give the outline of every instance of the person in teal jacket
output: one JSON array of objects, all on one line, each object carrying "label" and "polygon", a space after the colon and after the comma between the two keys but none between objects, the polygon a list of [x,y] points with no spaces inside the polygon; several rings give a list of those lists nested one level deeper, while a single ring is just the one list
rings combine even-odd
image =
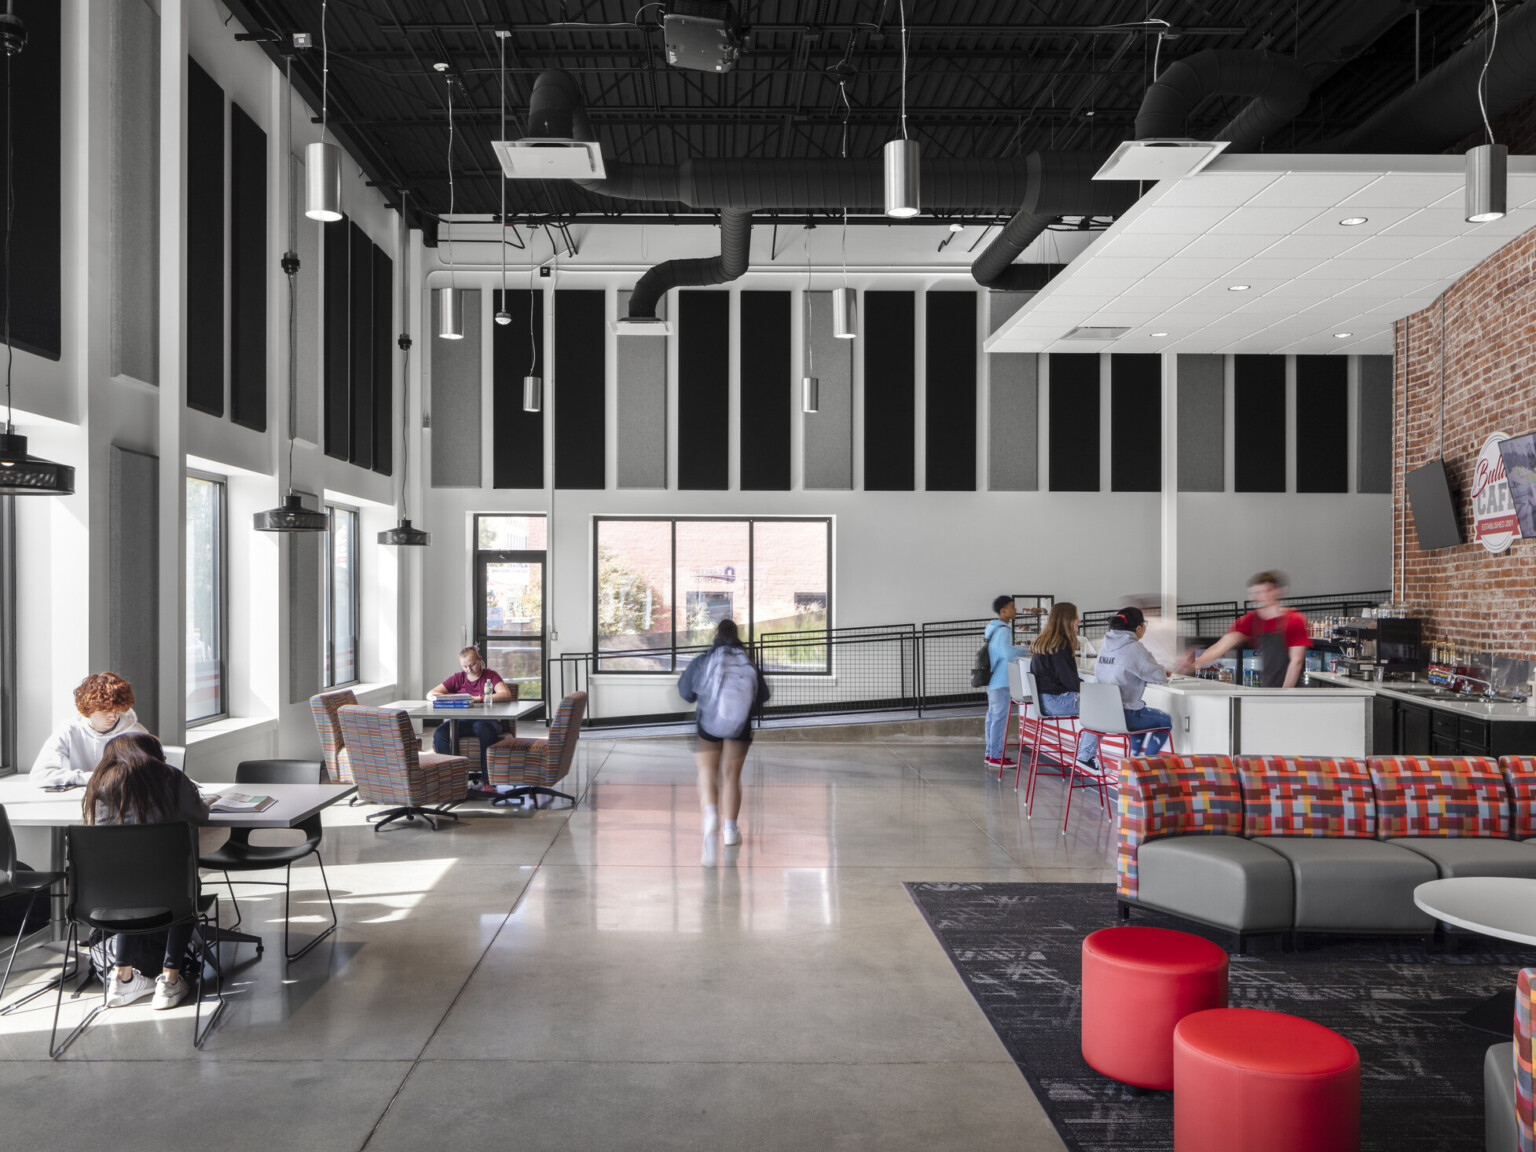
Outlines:
[{"label": "person in teal jacket", "polygon": [[1005,729],[1010,707],[1008,667],[1010,662],[1028,654],[1028,648],[1012,644],[1012,623],[1017,610],[1011,595],[999,595],[993,602],[992,607],[998,618],[987,625],[985,636],[991,662],[991,676],[987,689],[988,705],[985,722],[985,766],[996,768],[1016,765],[1012,758],[1004,759]]}]

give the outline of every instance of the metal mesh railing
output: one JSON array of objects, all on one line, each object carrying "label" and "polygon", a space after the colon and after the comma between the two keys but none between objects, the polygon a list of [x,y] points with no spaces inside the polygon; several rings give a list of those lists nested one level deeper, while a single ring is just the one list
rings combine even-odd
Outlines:
[{"label": "metal mesh railing", "polygon": [[[1280,599],[1280,603],[1311,618],[1325,616],[1356,616],[1365,608],[1374,608],[1391,600],[1391,590],[1384,590],[1332,595],[1285,597]],[[1256,602],[1248,599],[1245,603],[1245,611],[1257,607]]]},{"label": "metal mesh railing", "polygon": [[[818,632],[765,634],[752,645],[753,655],[771,683],[772,696],[758,718],[784,718],[856,712],[906,711],[919,709],[918,660],[919,637],[913,625],[822,630]],[[821,674],[806,674],[811,664],[820,660]]]}]

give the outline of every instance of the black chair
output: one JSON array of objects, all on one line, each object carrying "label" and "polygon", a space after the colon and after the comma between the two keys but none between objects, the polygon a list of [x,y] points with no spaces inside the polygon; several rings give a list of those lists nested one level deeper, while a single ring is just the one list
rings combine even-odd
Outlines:
[{"label": "black chair", "polygon": [[[284,920],[284,956],[289,962],[300,958],[336,930],[338,920],[319,850],[322,838],[321,814],[317,813],[295,827],[305,832],[305,842],[296,845],[265,846],[249,844],[250,829],[233,827],[228,841],[218,849],[201,857],[200,866],[206,869],[222,871],[237,916],[230,930],[239,927],[242,916],[234,894],[230,872],[252,872],[285,867],[285,881],[243,880],[239,883],[281,886],[285,891]],[[292,864],[314,854],[321,875],[332,917],[331,924],[296,952],[289,952],[289,928]],[[243,785],[281,784],[324,784],[324,761],[268,759],[241,762],[236,769],[236,783]]]},{"label": "black chair", "polygon": [[[144,935],[189,922],[195,925],[193,959],[196,970],[193,1047],[200,1048],[225,1007],[218,956],[213,943],[217,929],[217,894],[200,894],[196,827],[179,821],[164,824],[76,826],[66,828],[69,890],[65,966],[79,947],[82,928],[110,934]],[[50,1039],[50,1056],[56,1060],[106,1006],[107,985],[104,981],[101,1000],[60,1044],[57,1040],[58,1021],[63,999],[63,968]],[[217,1004],[205,1027],[201,1020],[204,972],[209,965],[215,973]]]},{"label": "black chair", "polygon": [[[38,872],[18,868],[14,838],[5,809],[0,805],[0,865],[4,865],[0,877],[0,900],[23,895],[28,897],[25,911],[3,975],[0,979],[0,999],[2,999],[23,939],[28,933],[27,926],[38,897],[64,876],[58,872]],[[51,981],[0,1010],[0,1015],[5,1014],[54,987]],[[73,976],[74,972],[67,972],[60,978],[66,980]]]}]

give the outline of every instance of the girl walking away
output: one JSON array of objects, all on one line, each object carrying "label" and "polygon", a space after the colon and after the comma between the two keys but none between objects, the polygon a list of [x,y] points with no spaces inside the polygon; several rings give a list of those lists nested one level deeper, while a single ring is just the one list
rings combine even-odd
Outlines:
[{"label": "girl walking away", "polygon": [[715,833],[719,830],[723,844],[730,847],[741,843],[738,819],[741,802],[741,773],[751,740],[751,713],[769,698],[768,685],[746,651],[734,620],[720,620],[711,648],[690,663],[679,680],[678,691],[685,701],[696,702],[698,791],[703,815],[704,861],[712,864]]},{"label": "girl walking away", "polygon": [[[181,772],[167,765],[160,741],[146,732],[131,732],[112,740],[86,786],[82,807],[83,823],[105,825],[128,824],[158,824],[182,821],[197,825],[206,821],[209,811],[193,783]],[[105,952],[115,968],[106,974],[108,1007],[121,1007],[154,992],[153,1008],[171,1009],[188,995],[188,984],[181,972],[193,931],[192,924],[179,924],[158,935],[115,935],[106,940]],[[159,975],[152,980],[147,973],[159,968]]]}]

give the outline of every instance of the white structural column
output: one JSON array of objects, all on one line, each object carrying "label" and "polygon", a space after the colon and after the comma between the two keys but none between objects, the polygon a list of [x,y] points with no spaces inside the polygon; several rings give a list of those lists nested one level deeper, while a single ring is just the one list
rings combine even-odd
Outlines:
[{"label": "white structural column", "polygon": [[1178,441],[1178,386],[1177,355],[1165,353],[1161,357],[1162,422],[1161,467],[1161,569],[1160,584],[1162,615],[1165,620],[1176,620],[1178,605],[1178,502],[1179,498]]},{"label": "white structural column", "polygon": [[185,523],[184,508],[185,436],[186,164],[187,0],[160,0],[160,172],[159,459],[159,582],[160,696],[159,737],[168,744],[185,743]]}]

